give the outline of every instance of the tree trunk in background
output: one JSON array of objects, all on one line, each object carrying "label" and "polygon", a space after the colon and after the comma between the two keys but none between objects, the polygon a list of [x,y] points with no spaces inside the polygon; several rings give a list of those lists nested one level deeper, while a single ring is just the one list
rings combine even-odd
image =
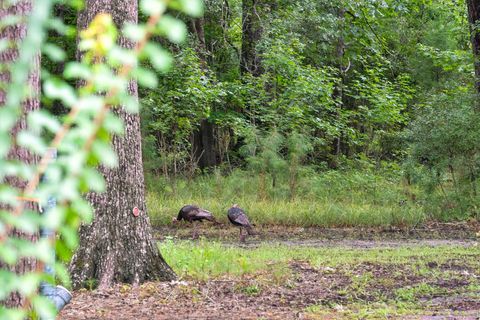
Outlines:
[{"label": "tree trunk in background", "polygon": [[[215,135],[214,124],[207,119],[202,119],[199,127],[193,135],[193,143],[192,147],[194,151],[195,157],[198,162],[198,166],[202,169],[217,166],[217,153],[215,141],[216,139]],[[208,52],[206,44],[205,33],[204,28],[205,22],[204,18],[192,19],[192,27],[193,31],[196,36],[196,50],[199,56],[202,69],[206,72],[208,71],[208,62],[207,60]]]},{"label": "tree trunk in background", "polygon": [[[95,211],[94,222],[90,225],[83,225],[80,230],[80,247],[73,257],[70,267],[73,285],[77,288],[83,285],[86,280],[93,279],[98,280],[98,285],[102,289],[119,282],[136,284],[149,280],[170,280],[175,278],[175,274],[163,259],[151,235],[151,226],[146,210],[139,115],[128,114],[121,108],[117,108],[115,112],[122,118],[125,124],[125,137],[114,136],[112,142],[119,159],[119,166],[113,169],[101,168],[106,181],[106,192],[101,194],[91,193],[87,197],[93,206]],[[80,13],[78,19],[78,29],[83,30],[98,13],[102,12],[111,14],[115,23],[120,28],[126,21],[137,22],[137,1],[133,0],[124,1],[120,0],[88,0],[85,4],[85,10]],[[118,40],[123,47],[132,48],[133,44],[122,37]],[[137,83],[131,82],[129,90],[133,96],[137,96]],[[139,208],[139,216],[134,215],[134,208]]]},{"label": "tree trunk in background", "polygon": [[192,31],[196,36],[197,43],[196,48],[197,52],[199,56],[202,68],[205,69],[207,68],[207,53],[208,55],[206,44],[204,28],[205,21],[203,17],[199,18],[196,18],[191,20]]},{"label": "tree trunk in background", "polygon": [[[40,57],[38,54],[32,63],[31,72],[29,77],[29,81],[31,96],[24,100],[22,116],[15,126],[12,131],[12,137],[27,127],[26,122],[26,115],[30,112],[39,108],[39,87],[40,89],[39,76]],[[8,15],[26,16],[32,11],[32,1],[21,1],[5,9],[3,2],[0,6],[0,21]],[[6,27],[0,31],[0,39],[7,38],[17,44],[26,36],[27,28],[25,24],[17,24]],[[16,145],[13,145],[8,156],[12,159],[18,159],[29,164],[33,164],[38,161],[38,157],[34,155],[27,150]],[[8,268],[9,270],[18,274],[35,271],[37,267],[37,263],[35,259],[31,258],[23,259],[13,267],[8,267],[0,264],[0,269]],[[0,52],[0,64],[9,64],[16,60],[18,56],[18,51],[16,47],[11,48]],[[8,307],[18,307],[24,304],[24,299],[19,293],[15,293],[5,300],[0,303]],[[15,229],[11,231],[10,236],[21,238],[31,241],[36,241],[38,234],[25,234]],[[19,189],[23,189],[28,182],[19,179],[10,177],[5,182]],[[8,83],[10,79],[10,74],[4,70],[0,70],[0,84]],[[0,108],[6,103],[6,92],[0,89]],[[37,206],[32,203],[25,203],[25,209],[30,210],[38,210]]]},{"label": "tree trunk in background", "polygon": [[480,25],[476,27],[476,25],[480,23],[480,0],[467,0],[468,12],[468,16],[470,25],[471,39],[472,46],[475,62],[474,61],[475,71],[475,86],[478,93],[480,93]]},{"label": "tree trunk in background", "polygon": [[207,119],[203,119],[201,123],[200,128],[194,133],[193,146],[195,152],[195,156],[198,161],[199,167],[203,169],[217,165],[217,153],[215,141],[216,138],[214,134],[214,124],[210,123]]},{"label": "tree trunk in background", "polygon": [[[340,78],[334,89],[333,94],[333,98],[337,103],[337,119],[341,118],[342,109],[344,105],[344,92],[345,76],[346,68],[344,61],[345,51],[346,47],[344,38],[345,18],[345,8],[341,5],[337,10],[338,28],[339,33],[335,47],[335,63],[338,69],[339,74]],[[340,135],[335,139],[333,147],[334,153],[332,160],[329,165],[332,168],[337,168],[339,164],[339,159],[342,153],[342,132],[340,132]]]},{"label": "tree trunk in background", "polygon": [[266,5],[265,0],[243,0],[242,5],[242,43],[241,54],[240,69],[242,74],[250,73],[254,76],[258,76],[262,74],[261,60],[257,50],[257,45],[261,38],[263,31],[261,17],[262,16],[261,12],[266,9]]}]

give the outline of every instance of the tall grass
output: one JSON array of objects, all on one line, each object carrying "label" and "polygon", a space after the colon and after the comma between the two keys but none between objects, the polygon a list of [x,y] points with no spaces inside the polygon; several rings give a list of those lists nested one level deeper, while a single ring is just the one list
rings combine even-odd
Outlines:
[{"label": "tall grass", "polygon": [[226,211],[232,204],[237,203],[245,210],[253,223],[263,225],[310,226],[335,227],[365,226],[414,225],[424,221],[426,217],[421,206],[410,200],[409,195],[417,191],[411,190],[402,184],[400,178],[394,175],[381,176],[373,173],[350,171],[345,172],[331,171],[320,174],[311,172],[299,179],[295,198],[291,200],[289,182],[277,183],[274,189],[268,182],[267,196],[259,194],[260,178],[252,172],[237,170],[227,177],[217,173],[198,177],[192,180],[180,179],[170,182],[160,178],[148,180],[147,201],[149,213],[154,225],[164,225],[170,223],[171,217],[176,215],[180,207],[186,204],[196,204],[213,212],[219,221],[227,222]]}]

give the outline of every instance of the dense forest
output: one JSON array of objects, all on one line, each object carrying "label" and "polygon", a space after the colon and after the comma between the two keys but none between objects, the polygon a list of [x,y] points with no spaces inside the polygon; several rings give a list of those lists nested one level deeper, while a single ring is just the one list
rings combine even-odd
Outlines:
[{"label": "dense forest", "polygon": [[[398,190],[395,201],[413,205],[441,219],[462,218],[477,215],[478,135],[474,57],[468,8],[464,1],[437,1],[417,0],[307,1],[301,2],[262,0],[206,0],[204,15],[198,19],[179,14],[189,32],[185,43],[159,41],[173,53],[174,68],[160,65],[159,84],[140,90],[143,160],[148,185],[157,191],[176,190],[176,179],[189,179],[214,173],[226,177],[244,172],[242,180],[257,177],[255,187],[263,199],[270,195],[293,200],[301,187],[308,188],[302,181],[304,177],[334,175],[331,179],[349,179],[331,172],[362,171],[366,179],[357,181],[368,188],[371,180],[395,179]],[[56,14],[72,25],[76,24],[76,12],[69,7],[57,6]],[[72,38],[49,36],[74,57],[71,45]],[[62,66],[44,59],[44,64],[53,73],[63,71]],[[53,111],[62,114],[62,106],[53,104]]]},{"label": "dense forest", "polygon": [[[393,175],[398,183],[404,185],[403,194],[396,200],[429,206],[427,210],[445,218],[474,216],[478,214],[477,182],[479,133],[473,58],[467,7],[463,1],[388,0],[336,1],[209,1],[205,3],[205,17],[185,20],[189,31],[188,43],[170,48],[175,52],[175,68],[160,78],[158,88],[141,91],[144,158],[147,175],[163,176],[170,180],[180,177],[193,177],[218,170],[223,175],[228,175],[237,169],[248,170],[259,176],[258,188],[262,194],[288,187],[287,197],[295,197],[302,177],[334,170],[360,170],[384,177]],[[361,182],[368,188],[372,185],[368,178]]]}]

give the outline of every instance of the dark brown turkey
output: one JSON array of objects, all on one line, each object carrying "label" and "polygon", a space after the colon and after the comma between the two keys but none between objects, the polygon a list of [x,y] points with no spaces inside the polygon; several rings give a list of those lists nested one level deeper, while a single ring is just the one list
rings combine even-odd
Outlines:
[{"label": "dark brown turkey", "polygon": [[227,215],[230,222],[234,225],[238,227],[239,227],[240,233],[240,240],[241,242],[245,242],[245,240],[246,234],[243,233],[243,229],[247,230],[248,235],[254,235],[254,231],[244,210],[239,207],[238,204],[234,204],[228,211]]},{"label": "dark brown turkey", "polygon": [[184,205],[180,210],[176,219],[177,221],[184,220],[193,223],[193,239],[198,239],[197,222],[201,222],[205,220],[216,222],[214,217],[212,213],[207,210],[198,207],[194,205]]}]

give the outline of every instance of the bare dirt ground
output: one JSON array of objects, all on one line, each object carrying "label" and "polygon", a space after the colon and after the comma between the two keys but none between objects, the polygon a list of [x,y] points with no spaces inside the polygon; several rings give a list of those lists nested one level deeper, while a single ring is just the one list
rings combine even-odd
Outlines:
[{"label": "bare dirt ground", "polygon": [[[74,292],[73,302],[64,309],[58,318],[67,320],[106,319],[140,320],[155,319],[458,319],[480,319],[480,270],[475,270],[460,257],[440,264],[433,261],[428,263],[429,272],[437,273],[448,272],[450,277],[424,278],[421,272],[412,272],[412,266],[404,264],[387,264],[364,262],[348,267],[326,268],[314,268],[304,261],[291,261],[288,267],[292,275],[281,283],[263,282],[258,280],[272,276],[268,274],[259,274],[237,277],[227,277],[204,281],[189,280],[166,283],[147,283],[137,287],[118,285],[106,291],[82,290]],[[447,246],[471,247],[476,258],[480,259],[478,247],[478,224],[433,224],[411,230],[349,229],[257,228],[259,235],[242,246],[247,250],[266,242],[298,247],[343,247],[364,250],[383,248],[426,246]],[[397,298],[399,288],[428,288],[435,286],[436,292],[423,291],[415,293],[416,307],[421,306],[420,312],[414,308],[409,312],[397,314],[385,306],[385,316],[380,316],[376,313],[369,316],[368,305],[378,307],[379,302]],[[207,238],[221,241],[228,245],[238,245],[235,232],[220,228],[203,228],[201,233]],[[162,228],[157,230],[159,240],[167,236],[181,239],[190,237],[190,229],[182,227],[178,229]],[[356,300],[362,305],[357,313],[352,305]],[[407,289],[404,299],[408,305],[409,298]],[[467,291],[458,290],[466,287],[475,289]],[[348,304],[350,313],[343,312]],[[322,306],[319,313],[314,306]],[[367,274],[370,280],[362,282]]]}]

